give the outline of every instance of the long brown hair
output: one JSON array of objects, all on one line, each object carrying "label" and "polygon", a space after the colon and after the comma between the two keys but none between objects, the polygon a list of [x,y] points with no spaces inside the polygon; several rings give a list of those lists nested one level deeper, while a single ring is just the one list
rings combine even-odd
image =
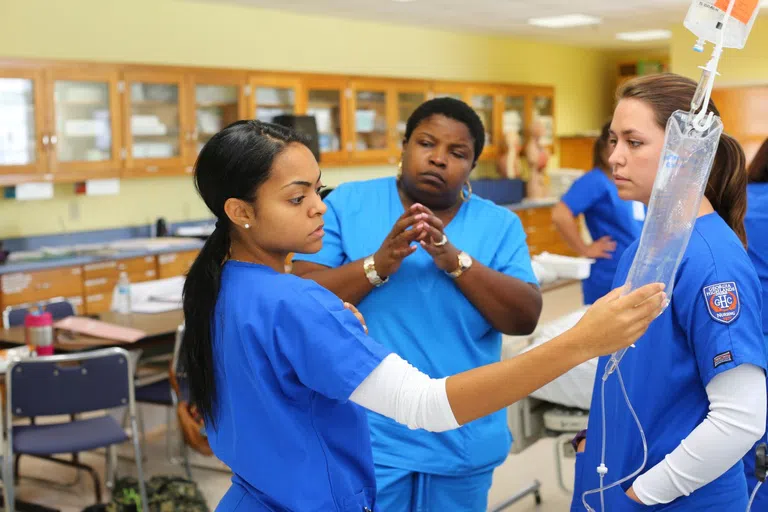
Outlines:
[{"label": "long brown hair", "polygon": [[761,146],[755,155],[748,169],[748,179],[750,183],[763,183],[768,182],[768,139],[766,139]]},{"label": "long brown hair", "polygon": [[[714,209],[736,234],[746,248],[746,235],[743,222],[746,211],[747,202],[746,187],[747,183],[746,162],[744,152],[739,143],[724,132],[720,138],[711,173],[705,191],[705,195],[712,205]],[[626,83],[617,91],[617,100],[633,98],[644,102],[653,109],[658,126],[665,130],[668,120],[676,110],[689,111],[691,101],[698,85],[693,80],[676,74],[665,73],[634,78]],[[714,103],[711,99],[706,109],[716,115],[720,115]]]}]

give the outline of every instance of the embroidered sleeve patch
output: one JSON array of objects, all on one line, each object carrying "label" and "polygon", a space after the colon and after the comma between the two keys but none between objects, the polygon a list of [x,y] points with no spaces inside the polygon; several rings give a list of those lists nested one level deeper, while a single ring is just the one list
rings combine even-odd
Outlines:
[{"label": "embroidered sleeve patch", "polygon": [[740,313],[740,302],[737,287],[735,282],[723,282],[704,287],[703,292],[709,314],[716,321],[725,324],[729,324],[736,320]]},{"label": "embroidered sleeve patch", "polygon": [[730,351],[728,351],[718,355],[714,357],[713,363],[715,368],[723,364],[728,363],[733,361],[732,355]]}]

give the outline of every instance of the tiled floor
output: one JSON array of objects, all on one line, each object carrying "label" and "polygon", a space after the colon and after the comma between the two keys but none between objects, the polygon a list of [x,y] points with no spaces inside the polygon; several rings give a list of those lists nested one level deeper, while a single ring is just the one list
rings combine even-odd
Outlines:
[{"label": "tiled floor", "polygon": [[[537,509],[531,496],[505,510],[512,512],[556,512],[568,510],[571,496],[558,488],[555,470],[554,440],[544,439],[517,455],[510,455],[506,462],[495,472],[489,499],[489,506],[497,505],[537,479],[542,483],[541,492],[543,503]],[[74,470],[31,458],[22,458],[21,478],[17,485],[17,497],[32,502],[59,509],[63,512],[78,512],[95,502],[92,484],[87,474],[82,475],[78,484],[67,488],[56,487],[35,481],[28,477],[38,476],[64,483],[74,481]],[[572,310],[580,304],[580,289],[577,285],[548,292],[545,296],[545,309],[541,319],[543,323]],[[153,435],[147,445],[147,462],[145,469],[147,475],[166,474],[183,475],[181,468],[166,461],[165,435]],[[227,490],[230,476],[224,472],[193,468],[193,473],[212,509]],[[94,465],[101,473],[104,469],[104,455],[96,453],[83,454],[83,462]],[[123,474],[133,474],[135,466],[128,458],[120,458],[120,469]],[[565,462],[566,482],[572,482],[573,468],[573,459]],[[194,458],[198,462],[211,466],[215,461]],[[125,446],[121,452],[128,456],[131,452],[129,446]]]}]

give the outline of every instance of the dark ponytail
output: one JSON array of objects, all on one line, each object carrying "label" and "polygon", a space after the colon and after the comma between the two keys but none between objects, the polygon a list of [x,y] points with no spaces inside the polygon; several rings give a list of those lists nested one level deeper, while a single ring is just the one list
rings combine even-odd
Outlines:
[{"label": "dark ponytail", "polygon": [[[747,203],[745,157],[743,150],[736,140],[723,133],[720,140],[707,186],[705,190],[705,195],[715,210],[735,233],[746,248],[746,236],[743,222]],[[665,130],[668,119],[678,110],[688,112],[698,84],[691,79],[675,74],[666,73],[655,75],[650,75],[632,79],[618,89],[617,100],[632,98],[643,101],[654,110],[658,126]],[[720,116],[719,112],[711,98],[706,110]]]},{"label": "dark ponytail", "polygon": [[747,243],[744,221],[747,205],[747,194],[746,189],[748,178],[745,165],[746,161],[744,151],[738,142],[727,134],[722,133],[705,193],[716,212],[724,219],[746,247]]},{"label": "dark ponytail", "polygon": [[189,270],[183,290],[183,305],[185,326],[180,359],[189,381],[190,400],[198,409],[203,418],[215,425],[216,383],[213,345],[215,324],[214,314],[221,280],[222,267],[228,256],[231,243],[231,223],[224,208],[227,199],[235,198],[254,204],[257,190],[269,177],[274,160],[290,143],[306,144],[306,139],[286,127],[257,121],[238,121],[214,135],[202,149],[195,165],[195,187],[206,205],[217,218],[216,226]]}]

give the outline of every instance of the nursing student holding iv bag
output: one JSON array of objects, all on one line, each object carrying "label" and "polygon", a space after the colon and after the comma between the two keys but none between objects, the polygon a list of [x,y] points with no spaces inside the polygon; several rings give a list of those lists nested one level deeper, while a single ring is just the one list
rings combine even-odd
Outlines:
[{"label": "nursing student holding iv bag", "polygon": [[[640,476],[604,492],[604,510],[636,510],[744,512],[749,501],[742,459],[764,432],[766,420],[766,349],[762,331],[760,283],[745,249],[746,174],[744,152],[735,140],[722,133],[705,193],[690,240],[677,272],[669,306],[621,360],[620,371],[629,398],[647,437],[648,457]],[[620,197],[648,204],[664,144],[666,122],[676,110],[688,111],[697,83],[675,74],[640,77],[620,88],[611,128],[613,150],[610,161]],[[605,356],[599,362],[586,438],[577,456],[576,482],[572,510],[583,511],[582,493],[601,487],[598,469],[603,449],[601,402],[604,398],[606,486],[630,475],[644,465],[644,451],[641,436],[620,387],[619,373],[606,381],[602,396],[602,370],[609,361]],[[637,242],[628,248],[619,264],[614,285],[624,284],[638,248]],[[592,508],[600,511],[600,496],[595,494],[585,497]],[[718,113],[712,101],[706,110]]]},{"label": "nursing student holding iv bag", "polygon": [[[317,283],[284,272],[288,253],[312,253],[322,249],[324,204],[320,196],[320,169],[304,138],[287,128],[257,121],[238,121],[212,137],[202,149],[195,167],[195,184],[205,204],[217,218],[216,227],[190,269],[184,287],[185,327],[181,360],[189,379],[191,401],[203,416],[211,449],[234,473],[233,482],[216,511],[375,512],[376,490],[369,429],[363,407],[413,427],[436,431],[450,430],[507,406],[575,366],[595,356],[623,348],[637,339],[661,310],[663,285],[649,285],[621,298],[616,292],[595,304],[572,330],[523,355],[441,379],[430,379],[368,336],[362,315]],[[419,242],[435,244],[422,222],[417,222]]]},{"label": "nursing student holding iv bag", "polygon": [[[581,256],[594,259],[588,278],[582,281],[583,301],[588,305],[610,292],[618,263],[625,249],[640,236],[645,215],[645,208],[641,203],[634,201],[625,201],[619,197],[611,172],[609,159],[612,149],[609,144],[610,134],[610,122],[602,127],[600,137],[594,142],[593,157],[593,168],[574,182],[551,212],[553,222],[569,246]],[[582,239],[577,219],[582,212],[593,242],[587,246]]]}]

